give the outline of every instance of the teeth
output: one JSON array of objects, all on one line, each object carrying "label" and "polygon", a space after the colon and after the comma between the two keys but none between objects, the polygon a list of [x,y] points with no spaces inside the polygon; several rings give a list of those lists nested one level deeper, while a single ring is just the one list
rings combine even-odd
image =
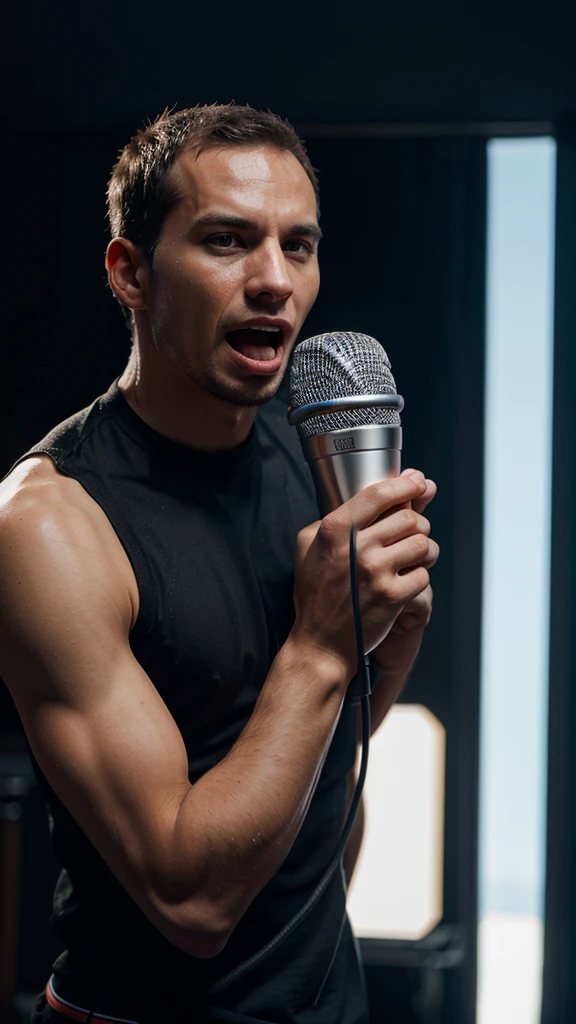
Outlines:
[{"label": "teeth", "polygon": [[279,332],[281,328],[274,326],[251,326],[248,328],[257,331],[274,332]]}]

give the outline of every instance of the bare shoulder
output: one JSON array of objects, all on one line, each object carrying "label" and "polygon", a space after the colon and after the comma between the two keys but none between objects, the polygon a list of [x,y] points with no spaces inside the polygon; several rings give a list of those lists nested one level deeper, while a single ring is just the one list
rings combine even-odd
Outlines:
[{"label": "bare shoulder", "polygon": [[138,590],[131,564],[121,543],[105,513],[78,481],[60,472],[49,455],[26,458],[0,483],[0,560],[4,574],[10,581],[12,569],[21,569],[26,578],[56,572],[60,579],[85,571],[99,585],[105,587],[114,600],[125,606],[129,627],[133,625],[138,613]]},{"label": "bare shoulder", "polygon": [[179,808],[190,787],[184,740],[160,695],[131,649],[129,633],[132,610],[124,567],[117,564],[118,557],[126,557],[104,513],[76,481],[62,476],[47,457],[29,458],[16,468],[0,485],[0,673],[12,695],[35,758],[50,786],[133,899],[165,935],[173,936],[172,910],[163,899],[163,880]]}]

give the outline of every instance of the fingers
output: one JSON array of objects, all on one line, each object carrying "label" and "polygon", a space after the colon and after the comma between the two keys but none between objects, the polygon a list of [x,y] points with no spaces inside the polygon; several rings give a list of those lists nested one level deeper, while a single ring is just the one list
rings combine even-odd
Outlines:
[{"label": "fingers", "polygon": [[[412,506],[416,512],[422,514],[428,505],[436,495],[437,491],[437,485],[433,480],[425,478],[426,488],[423,494],[412,502]],[[409,468],[403,471],[402,475],[412,475],[418,471]]]},{"label": "fingers", "polygon": [[323,637],[324,646],[342,654],[348,666],[354,661],[355,654],[353,622],[349,597],[350,579],[350,533],[353,526],[358,528],[357,546],[360,601],[366,650],[370,650],[383,641],[402,609],[430,587],[429,569],[437,562],[439,546],[429,538],[430,524],[417,508],[417,503],[424,504],[435,486],[416,470],[392,479],[382,481],[364,489],[333,512],[301,531],[298,535],[294,598],[296,615],[295,632],[304,629],[307,636]]},{"label": "fingers", "polygon": [[416,511],[422,514],[433,499],[437,492],[437,487],[434,481],[426,479],[426,491],[422,497],[415,500],[412,504]]},{"label": "fingers", "polygon": [[370,581],[370,588],[380,593],[383,600],[395,603],[410,602],[430,585],[429,571],[439,558],[439,546],[424,533],[416,533],[387,546],[375,544],[374,537],[375,527],[358,534],[358,561],[361,578]]},{"label": "fingers", "polygon": [[428,571],[424,566],[417,566],[396,577],[394,589],[396,603],[404,605],[414,600],[417,596],[425,591],[430,584],[430,579]]},{"label": "fingers", "polygon": [[389,575],[403,574],[418,566],[429,569],[435,564],[439,556],[439,545],[425,534],[417,533],[390,545],[383,547],[375,547],[374,542],[367,539],[365,535],[359,536],[358,550],[359,558],[359,564],[364,564],[373,575]]},{"label": "fingers", "polygon": [[354,524],[359,528],[358,545],[359,560],[364,560],[378,573],[383,571],[390,575],[404,575],[419,567],[428,570],[438,560],[439,546],[429,538],[430,522],[411,506],[431,488],[435,490],[435,485],[416,470],[408,470],[399,477],[379,482],[361,491],[338,509],[301,531],[298,537],[298,556],[303,559],[316,537],[326,556],[332,559],[341,551],[348,550],[349,533]]},{"label": "fingers", "polygon": [[412,567],[421,566],[429,570],[439,558],[439,545],[433,540],[418,533],[385,549],[386,563],[392,571],[397,573],[408,572]]},{"label": "fingers", "polygon": [[398,617],[392,628],[392,632],[405,634],[423,630],[428,624],[431,618],[433,598],[432,588],[429,586],[407,603]]},{"label": "fingers", "polygon": [[363,530],[364,537],[372,542],[378,542],[384,546],[388,546],[415,534],[421,534],[429,537],[431,527],[429,520],[411,508],[404,508],[394,512]]},{"label": "fingers", "polygon": [[381,481],[365,488],[323,519],[321,529],[328,534],[333,530],[338,532],[344,528],[348,533],[354,524],[360,530],[375,522],[378,518],[395,507],[421,498],[427,488],[424,476],[417,471],[412,471],[411,475],[407,474]]}]

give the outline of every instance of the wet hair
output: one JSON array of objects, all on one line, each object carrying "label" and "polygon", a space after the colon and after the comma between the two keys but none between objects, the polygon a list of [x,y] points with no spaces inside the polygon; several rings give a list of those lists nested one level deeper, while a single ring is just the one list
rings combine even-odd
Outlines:
[{"label": "wet hair", "polygon": [[[192,107],[171,113],[167,110],[153,122],[136,133],[121,152],[112,172],[108,187],[108,217],[112,237],[123,237],[137,245],[151,263],[165,219],[181,195],[170,171],[180,154],[193,149],[197,155],[209,148],[225,146],[255,146],[267,144],[292,153],[303,167],[311,182],[318,201],[318,180],[302,142],[290,123],[273,113],[231,103]],[[122,306],[127,319],[131,322],[131,311]]]}]

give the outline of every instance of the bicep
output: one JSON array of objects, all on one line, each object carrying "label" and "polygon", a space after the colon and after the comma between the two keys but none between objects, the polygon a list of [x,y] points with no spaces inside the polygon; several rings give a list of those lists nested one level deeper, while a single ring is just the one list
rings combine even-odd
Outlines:
[{"label": "bicep", "polygon": [[[169,844],[179,807],[189,788],[186,753],[180,732],[152,684],[130,653],[118,652],[101,657],[99,675],[105,682],[97,696],[87,702],[70,701],[55,695],[49,684],[39,693],[39,672],[25,684],[21,675],[7,676],[34,756],[52,788],[135,901],[148,913],[155,905],[159,909],[164,875],[170,863]],[[85,680],[79,672],[74,679],[75,687],[81,692]]]},{"label": "bicep", "polygon": [[160,926],[164,875],[170,859],[170,839],[180,804],[189,789],[186,750],[179,730],[154,686],[131,652],[129,641],[130,608],[95,538],[47,516],[24,535],[17,529],[2,529],[0,539],[0,671],[13,695],[32,750],[49,783],[130,895],[152,921]]}]

